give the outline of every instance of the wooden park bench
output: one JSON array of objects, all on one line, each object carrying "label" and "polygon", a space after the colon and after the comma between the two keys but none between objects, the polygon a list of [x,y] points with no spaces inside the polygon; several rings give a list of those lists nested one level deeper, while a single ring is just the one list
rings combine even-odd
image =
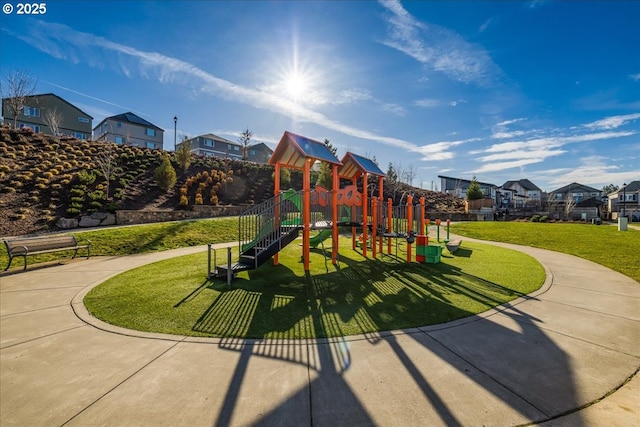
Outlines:
[{"label": "wooden park bench", "polygon": [[457,239],[455,240],[451,240],[445,244],[450,253],[453,254],[457,251],[462,241],[461,239]]},{"label": "wooden park bench", "polygon": [[22,238],[4,240],[7,250],[9,258],[9,262],[4,271],[9,269],[14,257],[24,257],[24,271],[27,267],[27,256],[62,251],[67,251],[74,250],[74,259],[80,249],[87,249],[87,258],[90,258],[90,251],[91,243],[88,239],[86,244],[80,245],[75,237],[71,235],[58,235],[56,236],[49,236]]}]

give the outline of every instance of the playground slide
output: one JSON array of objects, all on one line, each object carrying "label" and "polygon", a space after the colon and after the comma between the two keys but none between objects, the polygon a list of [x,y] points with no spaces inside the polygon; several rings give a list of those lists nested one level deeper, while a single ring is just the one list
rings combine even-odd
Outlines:
[{"label": "playground slide", "polygon": [[315,248],[322,242],[328,238],[332,236],[332,230],[330,229],[323,229],[316,235],[310,238],[310,247]]}]

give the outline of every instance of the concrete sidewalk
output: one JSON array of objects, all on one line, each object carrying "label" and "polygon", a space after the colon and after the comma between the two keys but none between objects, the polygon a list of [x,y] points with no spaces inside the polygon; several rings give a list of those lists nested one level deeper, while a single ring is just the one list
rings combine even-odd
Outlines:
[{"label": "concrete sidewalk", "polygon": [[540,291],[478,316],[442,325],[339,339],[302,341],[206,339],[140,333],[113,327],[89,316],[81,302],[87,290],[111,276],[140,265],[206,249],[202,247],[123,257],[99,257],[0,277],[0,426],[224,426],[229,425],[344,426],[510,426],[538,423],[545,426],[640,426],[640,381],[636,374],[640,365],[640,285],[632,279],[591,262],[568,255],[527,247],[499,244],[531,254],[545,266],[548,280]]}]

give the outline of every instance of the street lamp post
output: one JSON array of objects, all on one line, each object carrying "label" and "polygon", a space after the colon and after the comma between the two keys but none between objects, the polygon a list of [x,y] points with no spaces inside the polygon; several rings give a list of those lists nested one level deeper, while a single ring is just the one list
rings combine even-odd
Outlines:
[{"label": "street lamp post", "polygon": [[626,217],[626,183],[623,183],[623,201],[622,199],[623,207],[623,217]]},{"label": "street lamp post", "polygon": [[174,152],[176,151],[177,147],[177,120],[178,120],[177,116],[174,116]]}]

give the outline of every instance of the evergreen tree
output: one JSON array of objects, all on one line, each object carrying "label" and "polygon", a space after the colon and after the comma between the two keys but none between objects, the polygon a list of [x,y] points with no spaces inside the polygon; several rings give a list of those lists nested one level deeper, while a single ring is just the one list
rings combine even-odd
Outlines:
[{"label": "evergreen tree", "polygon": [[155,176],[158,186],[166,192],[172,188],[176,183],[177,179],[176,172],[171,163],[167,152],[165,152],[163,158],[161,165],[155,170]]},{"label": "evergreen tree", "polygon": [[191,148],[190,143],[187,137],[185,136],[182,142],[178,148],[176,152],[176,160],[178,164],[183,171],[186,171],[189,167],[191,163]]},{"label": "evergreen tree", "polygon": [[484,198],[480,185],[477,180],[475,176],[474,176],[467,190],[466,195],[467,200],[478,200]]},{"label": "evergreen tree", "polygon": [[[326,162],[322,162],[321,165],[320,170],[317,181],[316,180],[316,185],[323,187],[326,189],[332,189],[333,183],[333,174],[332,176],[333,169],[333,165]],[[337,152],[337,148],[333,147],[329,140],[325,138],[324,143],[333,155],[335,156]]]}]

